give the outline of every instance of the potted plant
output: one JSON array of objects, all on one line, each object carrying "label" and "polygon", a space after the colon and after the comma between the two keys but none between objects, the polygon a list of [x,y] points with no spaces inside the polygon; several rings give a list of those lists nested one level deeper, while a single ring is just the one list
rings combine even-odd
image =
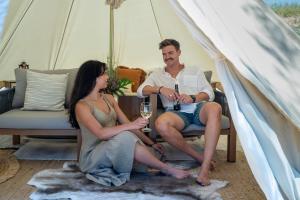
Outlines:
[{"label": "potted plant", "polygon": [[124,94],[124,90],[128,89],[128,88],[132,82],[131,81],[131,80],[125,78],[121,79],[119,79],[116,75],[115,70],[113,68],[109,68],[108,70],[109,78],[107,87],[105,91],[107,93],[111,94],[115,96],[123,96]]}]

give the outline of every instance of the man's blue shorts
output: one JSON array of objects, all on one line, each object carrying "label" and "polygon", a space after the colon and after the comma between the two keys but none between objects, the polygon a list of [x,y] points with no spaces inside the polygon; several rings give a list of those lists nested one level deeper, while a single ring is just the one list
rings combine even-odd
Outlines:
[{"label": "man's blue shorts", "polygon": [[205,101],[203,101],[198,103],[194,112],[195,113],[187,113],[178,111],[170,110],[168,111],[171,112],[172,112],[176,114],[183,120],[185,125],[184,128],[188,127],[191,124],[195,124],[201,126],[206,126],[205,124],[200,121],[199,116],[200,111],[205,103],[208,103]]}]

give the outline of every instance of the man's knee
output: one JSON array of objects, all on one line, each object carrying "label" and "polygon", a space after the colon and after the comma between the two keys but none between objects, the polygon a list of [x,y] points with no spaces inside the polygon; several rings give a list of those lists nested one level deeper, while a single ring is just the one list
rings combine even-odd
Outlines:
[{"label": "man's knee", "polygon": [[207,106],[207,112],[208,118],[210,118],[221,119],[222,113],[222,108],[220,104],[214,102],[210,102]]},{"label": "man's knee", "polygon": [[168,132],[169,125],[170,127],[171,125],[169,121],[162,118],[158,118],[155,122],[155,126],[157,130],[160,134],[163,133]]},{"label": "man's knee", "polygon": [[169,119],[165,117],[160,117],[155,121],[155,125],[156,129],[161,136],[164,137],[170,137],[172,135],[170,130],[171,128],[175,128],[174,123]]}]

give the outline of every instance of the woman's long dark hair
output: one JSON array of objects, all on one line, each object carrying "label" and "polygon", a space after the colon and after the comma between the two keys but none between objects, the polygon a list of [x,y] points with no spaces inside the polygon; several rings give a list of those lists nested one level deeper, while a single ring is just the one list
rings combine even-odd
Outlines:
[{"label": "woman's long dark hair", "polygon": [[74,128],[79,128],[79,125],[77,121],[75,111],[75,107],[78,101],[83,98],[87,96],[94,88],[96,84],[96,80],[99,76],[104,74],[106,69],[106,64],[99,61],[93,60],[89,60],[82,64],[79,69],[76,77],[70,101],[69,114],[69,121]]}]

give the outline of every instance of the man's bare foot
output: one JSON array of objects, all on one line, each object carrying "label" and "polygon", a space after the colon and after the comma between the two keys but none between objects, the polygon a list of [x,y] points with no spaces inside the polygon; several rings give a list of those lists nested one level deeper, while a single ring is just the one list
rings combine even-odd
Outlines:
[{"label": "man's bare foot", "polygon": [[184,170],[178,169],[168,166],[167,169],[161,171],[164,173],[172,176],[178,179],[182,179],[186,178],[190,176],[190,172]]}]

